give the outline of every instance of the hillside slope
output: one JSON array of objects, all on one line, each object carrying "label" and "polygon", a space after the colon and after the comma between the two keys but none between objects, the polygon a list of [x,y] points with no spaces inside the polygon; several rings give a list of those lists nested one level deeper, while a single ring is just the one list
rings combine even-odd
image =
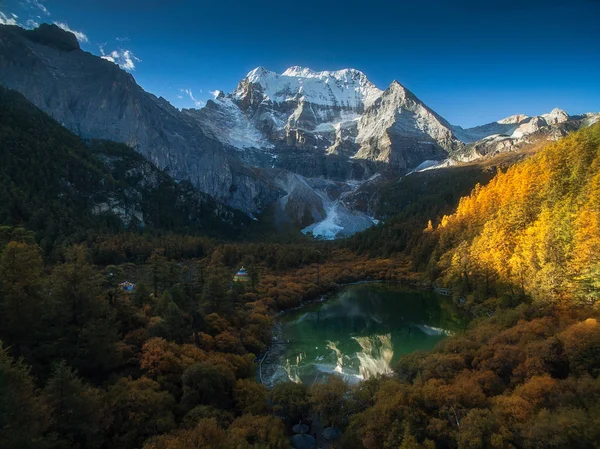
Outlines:
[{"label": "hillside slope", "polygon": [[29,102],[19,93],[0,87],[0,215],[0,224],[12,226],[24,226],[37,232],[44,249],[50,249],[54,244],[81,240],[90,231],[107,231],[148,229],[226,235],[248,220],[243,215],[217,203],[207,195],[200,193],[188,182],[176,182],[126,145],[105,141],[83,141]]},{"label": "hillside slope", "polygon": [[440,240],[435,258],[441,254],[438,265],[441,275],[440,282],[454,286],[458,294],[475,292],[475,298],[518,296],[526,293],[537,299],[594,302],[599,298],[597,276],[600,268],[600,123],[572,134],[547,147],[531,158],[498,175],[485,187],[476,187],[470,196],[462,199],[455,213],[444,218],[435,232]]}]

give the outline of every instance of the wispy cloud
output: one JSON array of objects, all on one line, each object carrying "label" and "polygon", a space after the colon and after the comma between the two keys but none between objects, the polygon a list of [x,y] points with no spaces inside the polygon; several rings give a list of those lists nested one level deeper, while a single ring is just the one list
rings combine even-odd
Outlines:
[{"label": "wispy cloud", "polygon": [[214,98],[218,98],[218,97],[221,93],[221,91],[219,90],[214,90],[209,92]]},{"label": "wispy cloud", "polygon": [[130,38],[128,37],[116,37],[115,40],[119,42],[129,42],[130,40]]},{"label": "wispy cloud", "polygon": [[36,21],[32,19],[28,19],[25,25],[26,25],[26,28],[37,28],[39,25],[40,24]]},{"label": "wispy cloud", "polygon": [[101,54],[102,59],[107,60],[119,65],[123,69],[130,72],[135,70],[137,62],[141,62],[141,60],[134,55],[130,50],[114,50],[109,53],[105,53],[104,44],[99,46]]},{"label": "wispy cloud", "polygon": [[[191,100],[197,108],[201,108],[205,105],[205,101],[199,100],[195,98],[191,89],[187,88],[188,89],[180,89],[181,92],[186,94]],[[202,90],[199,91],[202,93]]]},{"label": "wispy cloud", "polygon": [[0,24],[3,25],[19,25],[18,20],[17,22],[18,17],[15,14],[7,15],[1,11],[0,12]]},{"label": "wispy cloud", "polygon": [[74,30],[69,27],[67,23],[63,22],[54,22],[55,26],[56,25],[65,31],[73,33],[76,37],[79,42],[82,43],[86,43],[89,41],[87,35],[84,33],[80,31]]},{"label": "wispy cloud", "polygon": [[26,3],[31,7],[39,9],[44,14],[47,16],[51,15],[49,11],[45,6],[40,0],[26,0]]}]

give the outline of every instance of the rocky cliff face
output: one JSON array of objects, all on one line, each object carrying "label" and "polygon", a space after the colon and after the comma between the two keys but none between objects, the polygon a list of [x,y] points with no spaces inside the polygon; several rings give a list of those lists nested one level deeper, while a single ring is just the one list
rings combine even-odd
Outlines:
[{"label": "rocky cliff face", "polygon": [[426,106],[411,92],[395,81],[390,86],[374,104],[365,111],[358,123],[358,133],[356,141],[360,148],[352,158],[382,161],[393,167],[404,169],[414,168],[426,160],[446,155],[460,148],[462,144],[454,135],[449,124],[442,118]]},{"label": "rocky cliff face", "polygon": [[20,93],[0,86],[0,224],[19,224],[36,231],[46,250],[64,241],[70,241],[71,234],[92,230],[103,233],[127,229],[133,231],[144,229],[207,234],[220,237],[242,230],[249,222],[248,216],[217,202],[210,196],[197,190],[187,181],[177,182],[141,155],[125,145],[105,140],[83,140],[62,126],[30,102]]},{"label": "rocky cliff face", "polygon": [[0,26],[0,84],[23,93],[27,98],[66,127],[84,138],[108,139],[128,144],[177,179],[189,179],[202,191],[211,195],[220,201],[250,213],[257,212],[280,196],[282,192],[270,185],[263,174],[249,169],[237,159],[228,145],[211,137],[163,98],[158,98],[144,91],[129,74],[120,69],[117,65],[81,50],[74,36],[53,25],[44,25],[30,32],[13,26]]}]

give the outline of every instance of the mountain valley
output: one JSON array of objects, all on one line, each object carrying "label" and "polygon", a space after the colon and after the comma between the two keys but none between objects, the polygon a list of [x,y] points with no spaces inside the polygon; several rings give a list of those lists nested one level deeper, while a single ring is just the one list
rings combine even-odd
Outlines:
[{"label": "mountain valley", "polygon": [[68,0],[0,0],[0,449],[546,449],[598,449],[600,440],[600,111],[598,1],[504,3],[500,2],[271,2],[87,2]]},{"label": "mountain valley", "polygon": [[377,89],[361,71],[353,69],[317,72],[303,67],[291,67],[281,74],[259,67],[248,73],[231,94],[220,92],[201,109],[176,109],[165,100],[144,91],[130,75],[111,62],[81,50],[75,36],[54,25],[42,25],[33,31],[13,26],[0,26],[0,84],[18,91],[60,123],[83,138],[106,139],[127,144],[177,180],[188,180],[198,189],[220,202],[254,217],[269,209],[274,211],[275,223],[302,228],[316,237],[328,239],[347,236],[372,226],[380,217],[366,215],[375,208],[367,204],[358,209],[353,197],[360,194],[362,183],[376,184],[378,179],[397,178],[422,169],[433,169],[516,151],[539,141],[554,140],[597,121],[600,114],[571,116],[559,109],[534,117],[518,115],[470,129],[451,125],[395,80],[384,90]]}]

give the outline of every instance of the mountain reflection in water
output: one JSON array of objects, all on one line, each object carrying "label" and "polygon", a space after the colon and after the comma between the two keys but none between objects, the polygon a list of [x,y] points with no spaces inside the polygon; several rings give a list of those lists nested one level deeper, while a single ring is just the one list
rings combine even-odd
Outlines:
[{"label": "mountain reflection in water", "polygon": [[349,382],[354,383],[373,376],[390,374],[399,356],[418,350],[426,350],[463,327],[463,319],[451,300],[428,291],[414,290],[395,285],[383,284],[363,284],[346,287],[328,301],[310,305],[282,316],[280,334],[276,343],[278,347],[275,355],[265,360],[262,369],[264,383],[269,386],[282,381],[302,382],[311,384],[324,376],[339,375]]}]

